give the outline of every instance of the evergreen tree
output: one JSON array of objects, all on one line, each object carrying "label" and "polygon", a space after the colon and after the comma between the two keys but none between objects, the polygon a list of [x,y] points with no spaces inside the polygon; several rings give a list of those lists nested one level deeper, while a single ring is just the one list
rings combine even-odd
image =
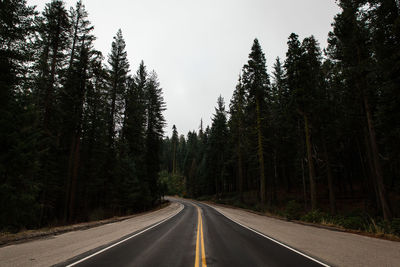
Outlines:
[{"label": "evergreen tree", "polygon": [[137,172],[143,176],[146,174],[143,170],[139,170],[143,163],[143,157],[145,151],[144,142],[146,127],[146,98],[148,79],[146,68],[143,61],[142,61],[136,74],[127,89],[126,96],[126,102],[123,134],[129,145],[129,153],[134,161],[138,169]]},{"label": "evergreen tree", "polygon": [[376,84],[373,79],[374,75],[371,71],[373,63],[370,45],[368,39],[370,35],[367,26],[367,17],[359,15],[362,7],[362,3],[357,1],[340,1],[339,5],[343,11],[336,16],[333,25],[334,29],[330,36],[329,42],[331,47],[331,51],[330,55],[336,60],[340,62],[347,86],[350,90],[354,90],[353,94],[356,100],[356,104],[362,107],[365,118],[366,131],[364,131],[366,140],[368,139],[366,151],[371,159],[373,178],[379,198],[380,204],[385,220],[390,220],[392,216],[388,203],[381,164],[379,157],[379,152],[374,119],[373,102],[371,105],[371,99],[375,98],[375,92]]},{"label": "evergreen tree", "polygon": [[56,119],[56,102],[62,82],[63,75],[61,74],[66,64],[66,55],[65,50],[69,44],[70,21],[63,1],[55,0],[46,5],[41,17],[37,20],[40,36],[37,43],[38,48],[40,48],[40,59],[38,67],[38,79],[37,94],[39,97],[42,108],[43,116],[43,129],[46,134],[53,134],[51,131],[56,128],[54,124]]},{"label": "evergreen tree", "polygon": [[257,149],[260,177],[260,193],[261,205],[264,207],[266,203],[266,184],[264,154],[264,139],[263,134],[266,121],[267,107],[267,100],[270,88],[270,83],[268,74],[266,70],[266,63],[265,56],[257,39],[255,39],[249,57],[248,63],[243,68],[243,83],[248,93],[248,107],[250,111],[248,111],[255,115],[252,118],[251,132],[255,131],[255,137],[257,141]]},{"label": "evergreen tree", "polygon": [[210,147],[208,152],[210,159],[213,164],[211,167],[214,171],[215,189],[217,196],[225,192],[225,177],[226,173],[225,168],[225,162],[228,158],[226,151],[227,151],[227,140],[228,134],[227,121],[224,100],[220,95],[217,101],[217,106],[215,109],[215,113],[212,119],[212,124],[210,132]]},{"label": "evergreen tree", "polygon": [[129,70],[129,64],[127,58],[127,53],[125,50],[126,45],[122,35],[122,31],[119,29],[112,43],[112,47],[111,52],[108,57],[108,61],[109,67],[108,71],[109,79],[109,118],[108,125],[109,129],[108,134],[108,145],[112,151],[114,148],[114,141],[116,132],[116,128],[120,127],[122,123],[122,118],[124,101],[123,101],[126,88],[127,81],[127,77]]},{"label": "evergreen tree", "polygon": [[27,67],[32,63],[30,60],[32,53],[30,40],[34,32],[33,17],[35,13],[33,7],[27,6],[26,1],[0,1],[0,8],[0,126],[0,228],[15,231],[22,227],[35,227],[40,223],[37,214],[39,210],[38,197],[40,185],[38,178],[38,145],[39,135],[37,129],[37,116],[32,100],[32,95],[29,89],[29,79]]},{"label": "evergreen tree", "polygon": [[245,117],[246,97],[245,90],[242,84],[241,77],[239,77],[238,83],[232,97],[230,104],[230,111],[229,128],[231,137],[231,141],[235,147],[233,156],[237,165],[237,186],[240,196],[241,200],[243,200],[244,174],[244,156],[246,147],[245,138]]},{"label": "evergreen tree", "polygon": [[159,196],[160,198],[158,187],[157,189],[158,174],[160,170],[160,163],[161,143],[164,132],[165,120],[162,112],[166,109],[164,100],[162,94],[162,90],[160,87],[156,73],[153,71],[148,79],[146,94],[146,101],[147,121],[145,137],[146,150],[145,153],[146,178],[153,204]]},{"label": "evergreen tree", "polygon": [[302,47],[303,53],[301,57],[301,69],[297,71],[301,72],[301,81],[294,90],[293,92],[297,110],[304,119],[304,128],[307,156],[307,160],[309,172],[310,185],[311,203],[312,210],[317,209],[317,200],[316,177],[313,155],[312,151],[313,147],[312,138],[312,129],[318,129],[319,106],[321,103],[321,93],[323,84],[323,78],[321,66],[321,52],[317,43],[313,36],[309,38],[305,38],[302,43]]},{"label": "evergreen tree", "polygon": [[371,44],[375,55],[374,72],[379,99],[377,105],[375,117],[375,122],[377,130],[377,135],[381,142],[380,151],[387,160],[381,161],[384,174],[387,179],[387,184],[393,186],[397,177],[400,177],[399,171],[394,172],[384,170],[395,170],[400,163],[400,157],[398,152],[400,149],[400,140],[398,119],[400,115],[400,93],[400,58],[400,17],[399,2],[395,0],[372,0],[367,2],[370,6],[366,16],[373,18],[372,23],[368,24],[369,30],[371,33]]},{"label": "evergreen tree", "polygon": [[56,0],[46,4],[41,16],[37,18],[36,23],[38,28],[38,32],[35,46],[37,51],[36,56],[35,72],[36,76],[35,91],[37,107],[40,115],[41,127],[42,134],[41,139],[40,150],[44,151],[40,156],[40,171],[39,175],[42,181],[41,196],[41,210],[40,221],[44,223],[59,216],[64,209],[58,207],[62,206],[63,199],[64,170],[64,161],[62,148],[60,146],[60,137],[62,133],[62,128],[60,102],[62,88],[65,78],[65,73],[67,62],[67,55],[66,50],[69,44],[70,23],[67,11],[64,2]]},{"label": "evergreen tree", "polygon": [[107,190],[105,187],[106,183],[106,172],[98,166],[106,166],[108,157],[108,146],[106,145],[108,140],[108,129],[107,124],[109,116],[107,107],[108,101],[108,96],[107,71],[102,65],[103,57],[100,53],[96,53],[89,64],[88,72],[89,82],[87,86],[83,116],[82,153],[82,161],[81,165],[82,181],[78,187],[81,194],[81,205],[80,209],[83,214],[89,214],[91,210],[105,208],[107,204],[104,196]]},{"label": "evergreen tree", "polygon": [[74,218],[76,189],[78,181],[78,174],[80,166],[81,150],[81,142],[83,123],[83,115],[86,91],[89,80],[88,71],[90,61],[92,56],[98,52],[93,51],[93,40],[95,39],[91,32],[93,28],[87,18],[88,15],[83,4],[79,1],[76,5],[76,9],[71,9],[70,14],[71,22],[73,23],[72,28],[70,52],[65,84],[61,90],[60,99],[62,125],[61,144],[63,151],[70,156],[65,161],[67,162],[65,188],[66,190],[65,197],[64,220],[70,221]]},{"label": "evergreen tree", "polygon": [[172,149],[172,173],[174,176],[177,172],[177,148],[179,140],[178,139],[178,134],[177,129],[175,125],[173,125],[172,130],[173,128],[172,139],[171,137]]}]

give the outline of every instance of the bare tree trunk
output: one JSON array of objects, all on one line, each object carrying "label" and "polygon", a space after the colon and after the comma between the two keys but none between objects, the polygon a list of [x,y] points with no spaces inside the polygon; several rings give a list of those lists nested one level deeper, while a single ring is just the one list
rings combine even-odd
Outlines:
[{"label": "bare tree trunk", "polygon": [[[383,176],[379,159],[379,152],[377,143],[375,130],[373,122],[373,118],[371,110],[369,105],[368,98],[364,89],[360,82],[362,82],[364,85],[366,81],[362,78],[358,77],[360,78],[356,84],[360,93],[361,93],[364,109],[366,116],[370,142],[371,154],[374,167],[375,175],[376,182],[381,205],[384,218],[385,221],[389,221],[392,219],[392,215],[387,199]],[[363,64],[361,57],[360,49],[358,46],[356,47],[358,59],[358,64],[361,65]]]},{"label": "bare tree trunk", "polygon": [[76,144],[75,134],[74,133],[71,137],[71,143],[69,156],[67,173],[66,182],[65,200],[64,205],[64,223],[68,223],[70,216],[69,211],[71,192],[71,188],[73,165],[74,155]]},{"label": "bare tree trunk", "polygon": [[263,210],[265,208],[266,200],[266,184],[265,173],[264,162],[263,145],[261,127],[261,117],[260,104],[258,99],[256,99],[256,105],[257,127],[258,147],[258,155],[260,171],[260,192],[261,206]]},{"label": "bare tree trunk", "polygon": [[326,144],[325,139],[323,142],[324,150],[324,154],[326,162],[326,167],[328,182],[329,194],[330,210],[332,214],[335,214],[336,212],[336,205],[334,189],[333,182],[333,178],[332,171]]},{"label": "bare tree trunk", "polygon": [[371,157],[371,153],[367,130],[364,126],[364,141],[366,149],[366,153],[365,151],[366,156],[367,164],[369,168],[369,174],[367,171],[364,163],[360,146],[359,142],[357,140],[358,151],[359,149],[359,155],[362,166],[364,176],[368,179],[370,185],[372,185],[375,197],[375,203],[374,203],[377,210],[381,209],[380,208],[380,200],[375,177],[374,172],[375,174],[373,163]]},{"label": "bare tree trunk", "polygon": [[86,66],[81,71],[80,79],[79,92],[79,97],[77,102],[76,102],[74,118],[75,118],[73,132],[72,134],[71,147],[68,168],[68,175],[67,179],[68,187],[67,186],[66,210],[64,214],[64,219],[70,221],[74,219],[74,211],[75,203],[76,187],[78,179],[78,173],[80,162],[80,145],[82,132],[83,110],[84,100],[86,85]]},{"label": "bare tree trunk", "polygon": [[315,210],[317,205],[316,188],[315,175],[315,171],[312,156],[312,147],[311,138],[309,130],[309,124],[307,115],[304,112],[303,114],[305,125],[305,135],[306,143],[307,155],[309,171],[310,186],[311,202],[311,206],[312,210]]},{"label": "bare tree trunk", "polygon": [[272,199],[275,204],[277,200],[277,190],[278,172],[278,168],[277,155],[277,151],[275,148],[274,153],[274,177],[272,185]]},{"label": "bare tree trunk", "polygon": [[78,135],[77,138],[76,145],[74,149],[74,160],[72,174],[71,189],[69,207],[69,221],[73,220],[75,216],[75,202],[76,190],[78,178],[78,174],[80,159],[80,135]]},{"label": "bare tree trunk", "polygon": [[304,160],[303,157],[301,161],[302,173],[302,177],[303,189],[304,205],[305,210],[307,210],[308,203],[307,202],[307,195],[306,186],[305,173],[304,164]]},{"label": "bare tree trunk", "polygon": [[238,154],[238,187],[240,199],[241,202],[243,202],[243,171],[242,154],[240,145],[239,143]]},{"label": "bare tree trunk", "polygon": [[374,167],[377,186],[384,218],[387,221],[391,221],[392,215],[387,199],[381,167],[379,160],[379,153],[377,144],[375,131],[372,119],[372,116],[367,97],[364,93],[363,95],[363,99],[365,111],[367,120],[372,155],[372,159]]}]

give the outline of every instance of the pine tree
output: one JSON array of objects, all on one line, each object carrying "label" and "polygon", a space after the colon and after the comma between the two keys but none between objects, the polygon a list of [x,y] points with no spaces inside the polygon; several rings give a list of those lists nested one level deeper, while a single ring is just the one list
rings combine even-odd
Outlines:
[{"label": "pine tree", "polygon": [[41,17],[38,22],[40,37],[36,46],[40,47],[40,60],[38,68],[39,75],[37,93],[41,101],[40,101],[43,108],[43,129],[46,134],[51,134],[52,129],[56,128],[54,124],[54,120],[56,116],[55,110],[56,106],[56,101],[62,81],[61,71],[65,68],[66,60],[66,56],[65,49],[67,48],[69,40],[70,23],[68,15],[63,2],[58,0],[47,3]]},{"label": "pine tree", "polygon": [[297,110],[304,119],[304,126],[307,157],[307,161],[309,169],[311,204],[312,210],[317,209],[317,196],[315,167],[312,152],[313,147],[312,138],[312,129],[318,129],[318,123],[317,119],[319,116],[319,106],[321,99],[321,93],[323,78],[321,66],[321,52],[317,43],[313,36],[303,39],[302,46],[303,53],[301,57],[301,64],[302,68],[300,70],[302,83],[300,83],[294,91],[294,97]]},{"label": "pine tree", "polygon": [[129,145],[129,153],[132,157],[138,169],[137,171],[143,175],[145,175],[143,171],[139,170],[139,166],[143,165],[143,158],[140,156],[144,154],[145,147],[144,146],[144,142],[146,126],[146,103],[147,83],[148,75],[143,61],[142,61],[136,74],[127,89],[126,96],[126,102],[123,134]]},{"label": "pine tree", "polygon": [[[281,159],[290,160],[289,153],[290,149],[285,149],[285,143],[288,143],[290,133],[290,126],[288,127],[287,119],[288,115],[288,96],[284,68],[278,56],[273,67],[273,77],[271,103],[271,127],[272,129],[270,137],[271,143],[271,147],[273,150],[273,180],[272,184],[273,190],[273,194],[272,198],[276,201],[276,186],[281,176],[279,167]],[[287,188],[291,187],[288,179],[287,178]]]},{"label": "pine tree", "polygon": [[[378,92],[379,98],[376,109],[375,121],[378,139],[380,139],[380,152],[389,160],[381,161],[383,170],[395,170],[400,163],[400,156],[398,152],[400,149],[400,127],[398,124],[398,119],[400,115],[400,93],[400,55],[400,15],[399,2],[395,0],[372,0],[367,2],[370,6],[366,16],[374,19],[368,25],[371,35],[371,44],[374,52],[376,64],[373,64],[373,72],[376,78],[376,87]],[[400,176],[399,171],[394,172],[386,172],[384,177],[391,178],[387,183],[393,185],[396,179],[393,178]]]},{"label": "pine tree", "polygon": [[65,77],[65,73],[67,62],[67,55],[66,50],[69,44],[69,38],[70,24],[68,15],[63,1],[52,1],[46,5],[40,17],[36,17],[37,31],[35,47],[37,51],[35,55],[36,61],[34,74],[36,75],[34,90],[37,108],[40,114],[41,130],[40,150],[44,152],[40,156],[40,176],[43,185],[41,188],[41,209],[40,222],[44,223],[58,216],[58,212],[63,209],[58,207],[63,201],[62,194],[63,190],[62,187],[64,180],[64,161],[62,148],[60,146],[60,136],[62,132],[62,124],[60,120],[60,95]]},{"label": "pine tree", "polygon": [[107,174],[103,169],[98,166],[107,166],[108,154],[107,137],[108,139],[108,129],[107,124],[109,117],[107,105],[108,103],[108,96],[107,71],[102,64],[103,58],[101,53],[96,53],[89,63],[88,73],[89,81],[87,85],[83,117],[82,142],[81,181],[78,187],[80,194],[80,209],[82,214],[89,214],[92,210],[99,209],[103,209],[107,207],[105,196],[107,191],[105,187],[107,179]]},{"label": "pine tree", "polygon": [[108,69],[109,81],[109,118],[108,125],[109,129],[108,134],[108,145],[112,151],[114,148],[114,141],[116,133],[115,129],[122,124],[123,101],[126,88],[127,81],[127,77],[129,70],[129,64],[127,58],[127,53],[125,50],[126,45],[122,35],[122,31],[119,29],[112,43],[112,47],[111,52],[108,57],[109,71]]},{"label": "pine tree", "polygon": [[266,121],[267,107],[267,100],[270,88],[270,83],[268,74],[266,68],[266,63],[265,56],[257,39],[255,39],[249,57],[248,63],[243,68],[243,83],[248,93],[248,104],[251,111],[254,115],[252,124],[252,128],[256,132],[257,146],[256,144],[259,165],[260,177],[260,197],[262,206],[264,209],[266,202],[266,184],[264,154],[264,145],[263,134]]},{"label": "pine tree", "polygon": [[227,141],[228,133],[227,122],[224,99],[219,95],[217,102],[217,106],[215,109],[215,113],[212,119],[212,123],[210,135],[210,141],[209,156],[213,164],[210,168],[212,168],[214,173],[215,187],[215,191],[218,197],[225,192],[225,177],[226,173],[225,168],[225,162],[228,158],[226,153],[227,147]]},{"label": "pine tree", "polygon": [[150,191],[150,196],[152,200],[152,205],[160,197],[157,182],[160,169],[160,161],[161,143],[164,133],[165,119],[162,113],[166,108],[161,89],[158,81],[157,74],[153,71],[148,79],[146,94],[146,101],[147,121],[145,137],[145,142],[146,146],[145,157],[146,175],[147,181]]},{"label": "pine tree", "polygon": [[37,114],[32,101],[32,95],[29,89],[29,81],[30,77],[28,68],[31,64],[32,53],[30,40],[34,33],[34,26],[33,21],[35,13],[33,7],[27,6],[26,1],[0,1],[0,8],[0,126],[0,229],[14,231],[25,227],[29,228],[38,226],[39,222],[37,214],[39,210],[38,198],[40,185],[38,178],[38,145],[39,135],[37,129]]},{"label": "pine tree", "polygon": [[69,44],[70,44],[69,62],[64,85],[61,90],[60,97],[60,104],[61,108],[60,115],[62,123],[61,143],[63,151],[70,156],[64,160],[68,163],[66,170],[64,221],[70,221],[74,218],[76,189],[78,181],[78,174],[80,166],[81,142],[83,123],[83,115],[86,91],[89,80],[88,70],[90,66],[91,57],[98,52],[93,51],[93,45],[94,37],[91,32],[93,28],[88,20],[88,15],[83,4],[79,1],[76,5],[76,9],[71,9],[70,14],[70,21],[72,22],[71,33]]},{"label": "pine tree", "polygon": [[243,202],[244,173],[244,164],[243,159],[246,146],[245,141],[245,115],[246,97],[245,90],[241,81],[241,77],[239,77],[238,83],[234,91],[230,104],[230,108],[229,112],[230,114],[229,127],[232,139],[232,142],[235,148],[234,151],[234,158],[237,163],[237,188],[239,192],[240,198]]},{"label": "pine tree", "polygon": [[365,118],[365,125],[367,129],[365,132],[365,139],[368,140],[366,151],[370,156],[372,165],[371,170],[373,173],[373,178],[379,198],[380,204],[385,220],[390,220],[392,216],[388,203],[381,164],[379,157],[379,152],[374,120],[373,107],[371,104],[371,99],[375,98],[374,94],[375,92],[376,84],[372,78],[373,76],[371,71],[373,63],[370,44],[368,39],[370,35],[367,26],[367,18],[359,15],[362,3],[353,0],[351,1],[339,1],[342,12],[336,16],[333,25],[334,28],[329,40],[331,53],[332,58],[340,62],[346,80],[346,84],[350,90],[354,90],[353,95],[357,100],[356,104],[362,107]]},{"label": "pine tree", "polygon": [[172,159],[172,173],[173,175],[177,174],[177,148],[179,140],[178,139],[178,134],[177,129],[175,125],[173,125],[172,130],[173,128],[172,139],[171,137],[172,149],[172,154],[173,152]]}]

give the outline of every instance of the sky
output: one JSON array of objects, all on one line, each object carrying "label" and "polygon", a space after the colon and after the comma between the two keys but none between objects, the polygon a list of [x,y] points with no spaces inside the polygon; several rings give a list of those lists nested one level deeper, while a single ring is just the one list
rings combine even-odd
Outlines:
[{"label": "sky", "polygon": [[[218,96],[222,94],[228,110],[230,100],[242,67],[247,61],[254,38],[258,38],[267,59],[267,68],[270,73],[277,56],[284,60],[287,47],[286,43],[289,35],[293,32],[299,35],[301,39],[314,34],[322,48],[326,47],[326,39],[335,15],[340,11],[334,0],[159,0],[82,0],[89,14],[89,19],[94,26],[94,34],[97,38],[95,48],[101,51],[106,59],[111,49],[111,43],[118,29],[121,29],[124,37],[132,74],[136,73],[139,64],[142,59],[149,70],[156,70],[168,109],[164,113],[167,124],[165,129],[166,135],[170,135],[173,123],[177,127],[179,134],[186,134],[190,130],[198,130],[202,118],[204,126],[211,125],[211,120]],[[38,11],[42,11],[47,0],[28,0],[28,5],[36,5]],[[75,5],[76,0],[64,0],[67,8]]]}]

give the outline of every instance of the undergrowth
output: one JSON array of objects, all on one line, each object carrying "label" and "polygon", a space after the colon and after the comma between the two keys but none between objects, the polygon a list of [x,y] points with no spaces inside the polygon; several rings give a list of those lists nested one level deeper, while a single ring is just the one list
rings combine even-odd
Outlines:
[{"label": "undergrowth", "polygon": [[[270,207],[267,211],[262,211],[259,204],[255,203],[249,204],[241,202],[238,195],[228,195],[218,199],[213,199],[216,203],[230,205],[241,208],[266,213],[290,220],[295,220],[348,230],[363,232],[377,236],[394,237],[397,241],[400,237],[400,218],[395,218],[390,222],[385,221],[381,218],[373,218],[368,213],[357,210],[343,214],[338,214],[334,215],[320,210],[305,212],[303,206],[295,200],[288,201],[284,208]],[[209,195],[206,200],[212,199]]]}]

